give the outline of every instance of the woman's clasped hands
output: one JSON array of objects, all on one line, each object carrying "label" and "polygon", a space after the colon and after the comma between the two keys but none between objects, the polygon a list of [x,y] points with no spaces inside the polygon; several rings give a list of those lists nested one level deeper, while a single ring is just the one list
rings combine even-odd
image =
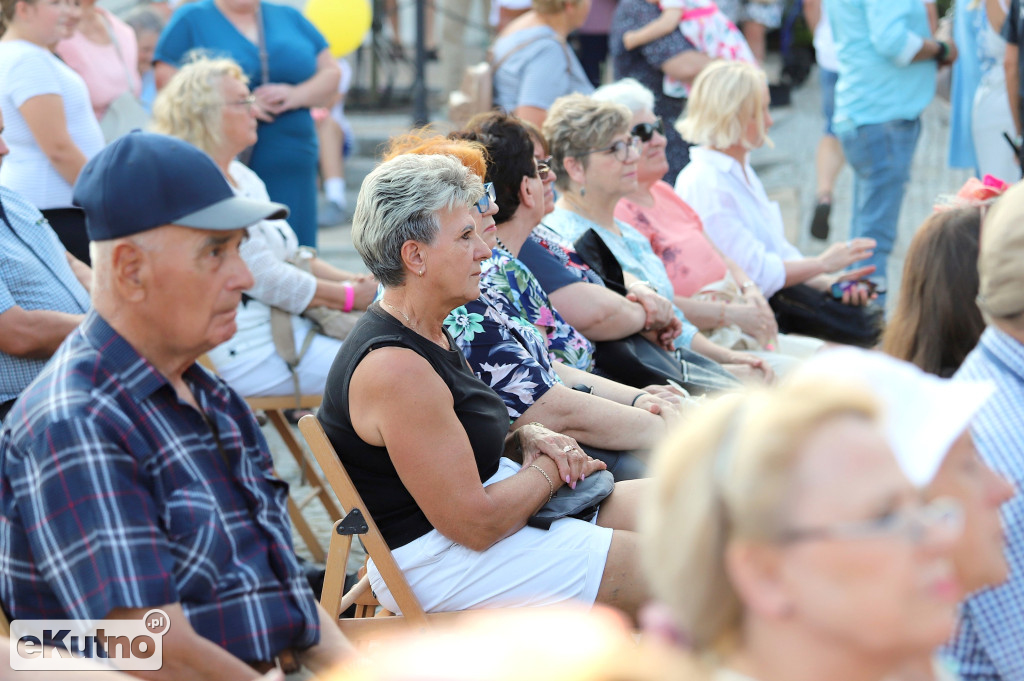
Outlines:
[{"label": "woman's clasped hands", "polygon": [[606,464],[587,455],[574,438],[553,431],[536,422],[520,427],[517,431],[522,457],[522,468],[530,467],[541,455],[550,458],[556,465],[560,484],[566,484],[575,489],[577,481],[581,481],[593,472],[606,469]]}]

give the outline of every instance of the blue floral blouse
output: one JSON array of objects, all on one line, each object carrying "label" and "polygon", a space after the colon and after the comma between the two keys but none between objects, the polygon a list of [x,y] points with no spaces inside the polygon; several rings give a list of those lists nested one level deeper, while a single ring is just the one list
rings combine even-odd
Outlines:
[{"label": "blue floral blouse", "polygon": [[548,351],[554,360],[587,372],[592,371],[594,364],[594,345],[572,326],[556,311],[547,294],[528,267],[508,252],[498,248],[493,251],[491,257],[482,264],[482,274],[481,287],[486,287],[494,294],[503,297],[519,312],[519,316],[529,321],[546,334]]},{"label": "blue floral blouse", "polygon": [[481,297],[455,309],[446,318],[444,325],[466,357],[474,373],[498,394],[506,404],[511,422],[515,421],[548,390],[561,381],[552,368],[552,362],[545,339],[541,332],[513,306],[509,300],[488,286],[481,285]]}]

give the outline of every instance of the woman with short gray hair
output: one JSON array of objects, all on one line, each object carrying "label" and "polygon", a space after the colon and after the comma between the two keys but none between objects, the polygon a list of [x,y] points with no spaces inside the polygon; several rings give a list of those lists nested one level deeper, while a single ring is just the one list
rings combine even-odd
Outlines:
[{"label": "woman with short gray hair", "polygon": [[[563,190],[554,211],[541,222],[570,244],[591,231],[605,244],[621,266],[627,288],[648,287],[667,300],[684,330],[675,340],[675,348],[682,353],[692,351],[704,357],[694,358],[698,362],[708,359],[723,366],[737,377],[756,381],[773,380],[773,371],[763,358],[717,345],[701,334],[673,301],[675,297],[674,286],[664,266],[645,237],[634,228],[615,217],[615,209],[620,199],[636,191],[638,162],[643,148],[640,139],[631,129],[631,112],[625,106],[580,95],[570,95],[556,100],[542,129],[551,146],[552,166],[558,176],[555,184]],[[730,377],[722,372],[720,388],[731,387]],[[711,371],[718,372],[720,367],[710,366]]]},{"label": "woman with short gray hair", "polygon": [[[491,252],[480,236],[473,212],[494,212],[480,179],[453,156],[405,154],[380,164],[363,182],[354,215],[353,244],[384,286],[383,293],[356,325],[331,368],[319,419],[417,597],[428,612],[494,607],[549,605],[570,600],[607,603],[634,615],[644,596],[637,563],[633,513],[646,481],[618,482],[593,523],[568,517],[555,520],[546,531],[525,524],[562,486],[572,486],[606,466],[582,453],[575,440],[532,423],[509,435],[509,416],[503,400],[473,373],[443,323],[450,311],[480,296],[480,264]],[[373,562],[367,565],[371,586],[384,608],[399,610]]]}]

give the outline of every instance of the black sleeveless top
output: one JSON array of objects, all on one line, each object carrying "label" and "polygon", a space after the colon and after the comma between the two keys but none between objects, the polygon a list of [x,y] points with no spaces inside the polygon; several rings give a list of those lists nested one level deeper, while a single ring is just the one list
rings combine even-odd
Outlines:
[{"label": "black sleeveless top", "polygon": [[[344,342],[328,374],[323,402],[318,414],[325,431],[388,545],[393,550],[429,532],[433,527],[402,483],[385,448],[369,445],[358,436],[352,427],[348,404],[348,389],[353,372],[369,351],[382,347],[395,346],[411,349],[428,361],[451,391],[456,414],[468,436],[482,483],[496,472],[509,426],[508,412],[501,398],[471,372],[464,356],[450,336],[444,331],[452,350],[446,350],[406,327],[384,311],[378,304],[373,304],[358,322]],[[423,451],[421,456],[430,457],[432,452]]]}]

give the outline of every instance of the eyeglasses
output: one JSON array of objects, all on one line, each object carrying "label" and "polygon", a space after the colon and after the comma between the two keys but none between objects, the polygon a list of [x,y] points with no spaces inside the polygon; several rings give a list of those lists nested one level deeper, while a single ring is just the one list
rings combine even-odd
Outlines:
[{"label": "eyeglasses", "polygon": [[929,530],[935,530],[953,538],[958,537],[963,529],[963,508],[955,499],[943,497],[926,504],[891,512],[877,518],[865,521],[838,524],[826,527],[789,529],[783,532],[782,543],[849,538],[853,539],[888,536],[902,538],[914,544],[922,542]]},{"label": "eyeglasses", "polygon": [[226,102],[225,104],[228,106],[239,106],[248,108],[252,108],[256,103],[256,96],[251,94],[250,95],[240,100],[232,102]]},{"label": "eyeglasses", "polygon": [[640,138],[632,135],[630,141],[618,140],[609,146],[604,148],[589,150],[576,155],[583,156],[595,153],[608,153],[614,156],[619,162],[627,162],[630,156],[630,151],[639,156],[641,145]]},{"label": "eyeglasses", "polygon": [[488,182],[484,184],[485,194],[477,201],[475,205],[480,214],[486,213],[489,209],[491,205],[496,199],[496,193],[492,182]]},{"label": "eyeglasses", "polygon": [[552,156],[550,156],[544,159],[536,159],[537,172],[539,179],[543,181],[546,180],[551,171]]},{"label": "eyeglasses", "polygon": [[650,141],[653,137],[655,131],[664,137],[665,132],[664,123],[662,119],[658,117],[655,123],[640,123],[634,126],[631,131],[632,135],[639,138],[641,142],[645,143]]}]

